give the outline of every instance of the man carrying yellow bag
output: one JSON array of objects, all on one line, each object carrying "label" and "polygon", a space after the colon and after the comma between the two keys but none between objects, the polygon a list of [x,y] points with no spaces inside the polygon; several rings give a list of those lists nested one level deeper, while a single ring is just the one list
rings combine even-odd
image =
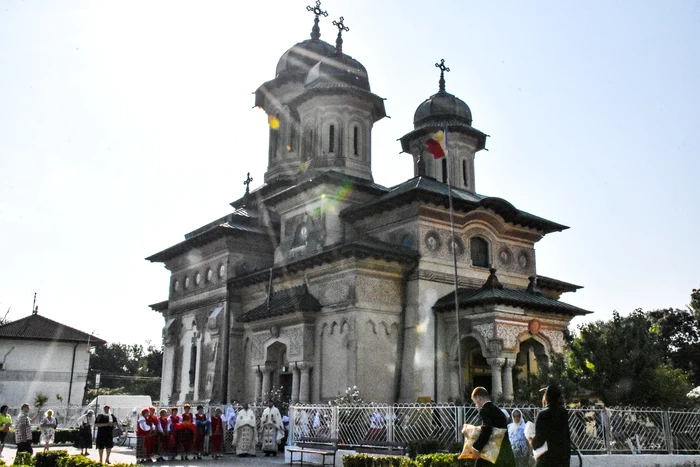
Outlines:
[{"label": "man carrying yellow bag", "polygon": [[494,466],[499,467],[515,467],[515,461],[507,434],[507,419],[504,413],[491,402],[488,391],[482,387],[476,387],[472,393],[472,400],[479,409],[482,422],[481,428],[468,425],[463,426],[462,432],[465,437],[465,441],[463,450],[459,457],[460,459],[469,458],[477,460],[476,467]]}]

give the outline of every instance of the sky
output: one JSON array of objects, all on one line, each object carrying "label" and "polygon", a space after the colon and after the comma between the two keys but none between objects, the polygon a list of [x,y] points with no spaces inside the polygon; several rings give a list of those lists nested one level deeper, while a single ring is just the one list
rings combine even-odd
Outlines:
[{"label": "sky", "polygon": [[[309,37],[314,15],[304,9],[311,1],[232,2],[228,0],[0,1],[0,309],[15,320],[30,314],[35,291],[40,314],[113,342],[160,344],[163,318],[147,306],[168,298],[169,272],[144,258],[183,240],[183,235],[230,212],[229,203],[243,195],[245,174],[250,171],[254,188],[262,182],[267,160],[267,119],[261,110],[253,109],[255,88],[274,77],[277,60],[289,47]],[[345,17],[344,51],[366,66],[373,92],[386,99],[387,118],[375,123],[372,140],[374,182],[390,187],[413,177],[411,156],[401,153],[398,138],[411,131],[415,107],[439,89],[436,62],[445,58],[447,89],[471,106],[474,127],[488,134],[487,149],[476,157],[476,190],[481,194],[505,198],[518,208],[572,227],[547,236],[536,245],[537,273],[585,286],[562,300],[596,313],[573,323],[610,318],[614,309],[624,315],[634,310],[685,306],[692,289],[700,287],[699,209],[700,35],[700,3],[693,1],[590,1],[586,2],[454,0],[414,1],[326,0],[321,6],[330,16],[321,19],[321,39],[334,43],[336,32],[330,21]]]}]

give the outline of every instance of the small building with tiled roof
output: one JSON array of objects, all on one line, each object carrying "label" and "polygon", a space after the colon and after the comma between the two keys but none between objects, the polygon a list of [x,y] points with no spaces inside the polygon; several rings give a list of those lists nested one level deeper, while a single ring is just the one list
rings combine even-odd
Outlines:
[{"label": "small building with tiled roof", "polygon": [[[52,320],[36,312],[28,316],[8,323],[0,327],[0,387],[1,403],[18,408],[23,402],[32,403],[37,394],[42,393],[49,397],[49,403],[82,405],[89,366],[90,348],[105,344],[103,340],[79,330]],[[57,395],[61,396],[62,402],[56,399]]]},{"label": "small building with tiled roof", "polygon": [[[550,358],[565,348],[564,332],[572,318],[589,312],[559,300],[562,294],[576,291],[580,286],[537,274],[535,244],[548,235],[567,230],[566,226],[519,209],[511,201],[476,193],[475,156],[486,147],[487,134],[473,127],[472,112],[466,102],[446,91],[443,62],[437,92],[420,104],[414,115],[414,128],[400,138],[400,149],[411,156],[415,177],[390,188],[375,183],[372,174],[372,127],[386,117],[384,100],[371,90],[367,69],[343,51],[342,27],[334,45],[320,40],[321,9],[317,4],[311,38],[292,46],[280,59],[273,77],[255,91],[255,106],[267,112],[269,122],[268,163],[260,188],[250,190],[252,179],[247,176],[245,195],[230,204],[234,211],[185,235],[183,241],[146,258],[164,265],[171,273],[167,299],[150,306],[164,316],[164,355],[161,394],[162,402],[252,400],[266,399],[273,388],[281,388],[289,402],[325,402],[353,386],[361,388],[364,399],[377,402],[408,402],[426,396],[437,401],[466,398],[460,391],[481,385],[510,400],[524,379],[549,364]],[[438,140],[447,154],[438,158],[431,154]]]}]

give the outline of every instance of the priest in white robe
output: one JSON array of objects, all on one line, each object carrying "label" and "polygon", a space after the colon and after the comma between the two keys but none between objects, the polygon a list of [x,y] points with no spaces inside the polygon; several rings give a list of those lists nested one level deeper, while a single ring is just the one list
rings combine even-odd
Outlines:
[{"label": "priest in white robe", "polygon": [[279,409],[276,407],[271,399],[268,403],[268,407],[263,411],[262,418],[262,449],[266,456],[277,456],[278,449],[278,445],[284,438],[284,426]]},{"label": "priest in white robe", "polygon": [[244,403],[242,408],[238,413],[234,430],[233,439],[233,443],[236,447],[236,454],[241,457],[250,455],[255,457],[258,438],[257,433],[257,420],[254,411],[250,409],[247,403]]}]

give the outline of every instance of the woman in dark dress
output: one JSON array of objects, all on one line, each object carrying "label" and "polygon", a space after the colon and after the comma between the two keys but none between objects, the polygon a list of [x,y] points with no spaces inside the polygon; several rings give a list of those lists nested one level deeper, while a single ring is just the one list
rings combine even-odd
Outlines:
[{"label": "woman in dark dress", "polygon": [[86,456],[89,454],[88,450],[92,448],[92,436],[95,419],[93,410],[89,410],[78,419],[79,433],[77,447],[81,449],[81,454]]}]

